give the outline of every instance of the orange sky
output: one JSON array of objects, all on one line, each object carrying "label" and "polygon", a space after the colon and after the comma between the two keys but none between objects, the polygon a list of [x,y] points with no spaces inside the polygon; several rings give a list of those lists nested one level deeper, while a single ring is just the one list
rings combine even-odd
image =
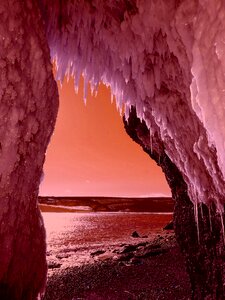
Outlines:
[{"label": "orange sky", "polygon": [[74,94],[74,86],[71,78],[68,83],[64,82],[62,88],[59,87],[60,101],[60,107],[55,131],[48,148],[46,160],[44,167],[44,179],[40,188],[40,195],[105,196],[147,196],[164,195],[169,196],[170,192],[164,177],[159,167],[142,150],[140,146],[133,142],[125,132],[121,118],[116,108],[115,103],[111,104],[110,97],[110,89],[101,84],[100,86],[97,97],[92,97],[89,90],[87,100],[87,106],[84,105],[83,96],[83,82],[80,83],[78,94]]}]

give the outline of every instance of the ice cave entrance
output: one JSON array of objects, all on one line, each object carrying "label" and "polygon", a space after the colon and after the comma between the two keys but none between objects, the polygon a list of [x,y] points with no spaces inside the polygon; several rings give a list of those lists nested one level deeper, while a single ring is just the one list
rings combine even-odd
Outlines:
[{"label": "ice cave entrance", "polygon": [[55,130],[48,148],[46,160],[44,167],[44,179],[41,184],[40,191],[40,196],[113,196],[140,197],[171,196],[170,190],[161,169],[156,164],[127,134],[124,129],[123,121],[114,101],[112,101],[110,89],[100,83],[97,94],[92,96],[90,87],[88,87],[86,106],[84,102],[84,80],[81,78],[78,90],[74,90],[74,82],[71,77],[69,80],[65,79],[62,85],[58,82],[59,95],[60,99],[60,106]]},{"label": "ice cave entrance", "polygon": [[[104,211],[107,206],[100,201],[101,206],[92,207],[94,201],[98,202],[98,196],[119,197],[118,202],[126,203],[121,197],[169,197],[171,193],[160,167],[144,152],[142,148],[131,139],[125,131],[123,121],[114,101],[112,102],[110,88],[100,83],[97,95],[93,96],[88,88],[86,106],[84,102],[84,83],[82,78],[76,94],[73,79],[63,81],[62,87],[58,82],[60,105],[54,134],[48,148],[46,160],[44,167],[44,176],[40,189],[40,196],[55,196],[46,199],[39,199],[41,203],[40,207],[43,214],[46,232],[47,252],[48,252],[47,261],[51,266],[51,259],[62,249],[69,251],[72,245],[81,249],[88,246],[89,252],[94,251],[94,244],[99,243],[106,246],[121,240],[131,242],[135,233],[140,237],[148,237],[150,231],[158,232],[171,221],[173,205],[171,200],[166,199],[164,208],[164,199],[160,199],[159,209],[166,211],[169,206],[170,211],[162,214],[149,214],[152,208],[151,203],[146,205],[147,199],[135,201],[130,214],[123,214],[123,209],[121,213],[113,215],[107,210],[102,214],[95,214],[96,211]],[[90,255],[79,250],[74,261],[72,256],[70,263],[78,265],[90,260]],[[130,211],[130,203],[124,211]],[[81,201],[76,196],[85,197]],[[74,198],[63,199],[70,196]],[[80,201],[78,205],[76,200]],[[80,212],[75,214],[71,212]]]}]

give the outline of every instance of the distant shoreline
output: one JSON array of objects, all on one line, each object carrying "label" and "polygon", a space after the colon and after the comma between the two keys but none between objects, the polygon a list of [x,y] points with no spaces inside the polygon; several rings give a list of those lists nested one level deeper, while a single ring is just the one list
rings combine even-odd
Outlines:
[{"label": "distant shoreline", "polygon": [[39,196],[39,203],[40,207],[43,212],[108,212],[159,212],[166,213],[173,212],[174,206],[174,202],[171,197],[147,197],[143,198],[133,197],[106,197],[102,196],[98,197],[86,197],[82,196],[76,197],[68,196],[70,197],[58,196],[60,197],[50,196]]},{"label": "distant shoreline", "polygon": [[38,198],[41,199],[47,199],[45,198],[51,199],[49,198],[58,199],[72,199],[91,199],[89,198],[96,199],[137,199],[135,200],[142,199],[157,199],[155,200],[162,199],[168,199],[172,200],[172,197],[162,196],[149,196],[137,197],[119,196],[53,196],[49,195],[47,196],[43,196],[39,195]]}]

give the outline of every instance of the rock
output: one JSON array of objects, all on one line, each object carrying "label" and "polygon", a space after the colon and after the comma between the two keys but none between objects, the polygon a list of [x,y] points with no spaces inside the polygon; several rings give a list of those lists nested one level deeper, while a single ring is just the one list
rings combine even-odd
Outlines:
[{"label": "rock", "polygon": [[139,265],[143,264],[143,261],[142,260],[135,257],[134,257],[130,259],[130,264],[135,265]]},{"label": "rock", "polygon": [[168,252],[168,250],[159,248],[154,249],[152,248],[145,248],[144,250],[137,253],[135,255],[136,258],[142,258],[151,257],[163,254],[163,253]]},{"label": "rock", "polygon": [[143,264],[143,261],[140,259],[133,257],[131,259],[127,259],[122,261],[122,260],[118,262],[118,265],[121,266],[126,266],[139,265]]},{"label": "rock", "polygon": [[135,256],[134,255],[133,253],[129,253],[121,255],[118,259],[118,261],[128,261]]},{"label": "rock", "polygon": [[51,261],[49,262],[48,263],[48,269],[51,269],[60,268],[62,264],[55,261]]},{"label": "rock", "polygon": [[171,221],[162,229],[165,230],[173,230],[174,228],[173,221]]},{"label": "rock", "polygon": [[140,238],[140,235],[136,232],[138,231],[135,231],[130,235],[134,238]]},{"label": "rock", "polygon": [[120,253],[120,250],[119,249],[115,249],[111,252],[113,253],[117,253],[116,254]]},{"label": "rock", "polygon": [[63,253],[73,252],[77,252],[78,250],[78,248],[66,248],[61,251]]},{"label": "rock", "polygon": [[149,244],[148,242],[140,242],[142,243],[138,243],[136,246],[137,248],[142,247],[143,247]]},{"label": "rock", "polygon": [[103,250],[98,250],[94,252],[93,252],[90,254],[92,257],[100,255],[105,253],[107,251]]},{"label": "rock", "polygon": [[161,245],[159,244],[152,244],[148,246],[148,249],[156,249],[161,248]]},{"label": "rock", "polygon": [[98,258],[100,261],[104,261],[114,259],[114,261],[117,257],[112,254],[112,252],[106,252],[108,253],[103,253],[98,256]]},{"label": "rock", "polygon": [[57,253],[56,258],[61,259],[67,258],[71,256],[68,254],[58,254]]},{"label": "rock", "polygon": [[127,247],[126,245],[120,253],[122,254],[134,251],[136,250],[138,246],[136,245],[127,245]]}]

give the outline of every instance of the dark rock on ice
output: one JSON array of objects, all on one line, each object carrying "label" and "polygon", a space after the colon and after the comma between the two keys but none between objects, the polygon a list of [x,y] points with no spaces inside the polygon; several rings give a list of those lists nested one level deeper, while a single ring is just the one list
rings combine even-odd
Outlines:
[{"label": "dark rock on ice", "polygon": [[137,246],[137,248],[143,247],[149,244],[148,242],[143,242],[139,243],[135,246]]},{"label": "dark rock on ice", "polygon": [[160,248],[156,249],[143,249],[145,250],[137,254],[135,254],[136,259],[137,258],[143,258],[155,256],[160,255],[166,252],[167,252],[169,251],[165,249],[161,249]]},{"label": "dark rock on ice", "polygon": [[173,230],[174,228],[173,221],[171,221],[162,229],[165,230]]},{"label": "dark rock on ice", "polygon": [[61,267],[61,263],[59,263],[55,261],[49,261],[48,264],[48,269],[52,269],[59,268]]},{"label": "dark rock on ice", "polygon": [[118,261],[128,261],[132,258],[134,257],[134,256],[133,252],[129,252],[131,253],[126,253],[121,255],[118,259]]},{"label": "dark rock on ice", "polygon": [[91,255],[92,257],[100,255],[105,253],[107,251],[103,250],[98,250],[96,251],[91,253]]},{"label": "dark rock on ice", "polygon": [[135,231],[130,235],[134,238],[140,238],[140,235],[136,232],[138,231]]},{"label": "dark rock on ice", "polygon": [[139,265],[143,264],[143,261],[140,259],[136,257],[134,257],[130,259],[130,264],[135,265]]},{"label": "dark rock on ice", "polygon": [[131,252],[136,250],[137,249],[137,245],[128,245],[127,247],[126,245],[120,253],[122,254]]},{"label": "dark rock on ice", "polygon": [[63,253],[61,254],[56,255],[56,258],[61,259],[67,258],[70,257],[70,254],[68,254],[64,253],[63,255]]}]

